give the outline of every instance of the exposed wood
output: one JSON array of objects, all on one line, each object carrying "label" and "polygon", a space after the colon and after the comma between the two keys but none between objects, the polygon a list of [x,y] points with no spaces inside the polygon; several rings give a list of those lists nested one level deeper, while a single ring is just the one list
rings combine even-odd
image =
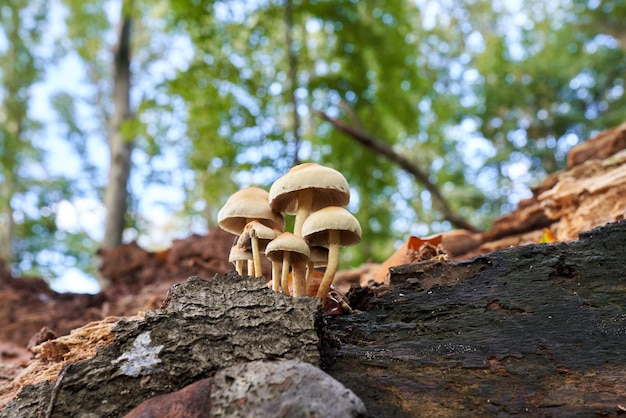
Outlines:
[{"label": "exposed wood", "polygon": [[374,137],[368,133],[362,130],[330,116],[322,112],[316,113],[325,120],[329,122],[337,129],[378,154],[382,155],[394,162],[414,177],[416,181],[429,191],[433,199],[433,203],[442,214],[445,220],[448,220],[453,226],[475,232],[479,232],[477,228],[462,217],[454,213],[436,185],[430,181],[428,174],[420,168],[401,155],[395,152],[392,147]]}]

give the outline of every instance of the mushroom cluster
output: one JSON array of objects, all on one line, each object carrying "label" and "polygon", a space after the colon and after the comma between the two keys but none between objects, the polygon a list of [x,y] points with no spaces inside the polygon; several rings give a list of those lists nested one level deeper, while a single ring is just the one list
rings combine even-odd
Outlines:
[{"label": "mushroom cluster", "polygon": [[[357,244],[361,239],[361,228],[357,219],[345,208],[350,199],[350,188],[345,178],[338,170],[312,163],[304,163],[294,167],[272,185],[269,192],[256,187],[245,188],[232,195],[218,214],[218,222],[221,228],[238,236],[231,250],[229,261],[234,262],[239,275],[243,274],[243,261],[247,261],[247,275],[261,278],[261,251],[272,263],[272,289],[290,295],[290,278],[294,296],[304,296],[311,283],[314,269],[325,267],[324,275],[316,293],[317,298],[326,299],[339,264],[339,248]],[[295,215],[294,233],[285,231],[284,215]]]}]

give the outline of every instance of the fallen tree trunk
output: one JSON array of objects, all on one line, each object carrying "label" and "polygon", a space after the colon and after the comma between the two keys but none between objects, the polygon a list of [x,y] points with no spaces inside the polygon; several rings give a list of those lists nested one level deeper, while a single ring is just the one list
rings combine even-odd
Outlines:
[{"label": "fallen tree trunk", "polygon": [[391,286],[379,288],[365,311],[353,315],[328,318],[329,339],[339,341],[338,348],[329,347],[326,356],[336,357],[330,373],[363,400],[371,416],[400,417],[431,416],[477,416],[511,414],[550,416],[622,415],[626,409],[626,258],[626,222],[622,221],[581,234],[580,240],[572,243],[530,245],[502,250],[466,261],[452,262],[433,261],[391,268]]}]

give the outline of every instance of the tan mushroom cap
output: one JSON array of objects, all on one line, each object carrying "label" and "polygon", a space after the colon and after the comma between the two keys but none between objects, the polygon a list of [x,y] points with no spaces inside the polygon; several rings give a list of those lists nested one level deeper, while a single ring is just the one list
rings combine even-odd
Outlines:
[{"label": "tan mushroom cap", "polygon": [[310,250],[305,240],[289,232],[283,232],[268,244],[266,248],[266,256],[271,260],[275,262],[282,262],[284,253],[289,251],[291,264],[295,264],[305,262],[309,259],[310,254]]},{"label": "tan mushroom cap", "polygon": [[248,260],[252,260],[253,256],[251,251],[245,249],[237,245],[233,245],[235,246],[232,246],[229,255],[229,262],[243,261]]},{"label": "tan mushroom cap", "polygon": [[314,163],[303,163],[292,168],[284,175],[273,183],[269,192],[269,198],[270,206],[274,211],[289,214],[295,214],[297,202],[297,193],[305,189],[312,189],[314,195],[311,210],[316,210],[328,206],[344,206],[348,204],[350,199],[350,191],[348,183],[344,176],[337,170]]},{"label": "tan mushroom cap", "polygon": [[255,187],[249,187],[238,191],[232,195],[218,213],[218,223],[221,228],[236,235],[240,235],[244,229],[245,225],[251,220],[256,220],[269,227],[278,229],[282,231],[284,228],[284,221],[282,215],[272,210],[269,205],[269,193],[261,188]]},{"label": "tan mushroom cap", "polygon": [[330,230],[339,231],[339,245],[343,247],[354,245],[361,241],[362,230],[358,221],[353,215],[344,208],[335,206],[330,206],[312,213],[305,221],[302,227],[302,235],[310,245],[319,245],[324,246],[328,245],[329,235]]}]

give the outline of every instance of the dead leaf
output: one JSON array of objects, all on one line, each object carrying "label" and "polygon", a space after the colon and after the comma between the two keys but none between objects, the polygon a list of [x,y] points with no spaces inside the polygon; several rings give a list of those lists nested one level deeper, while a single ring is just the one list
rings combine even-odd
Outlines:
[{"label": "dead leaf", "polygon": [[[397,265],[408,264],[428,259],[437,254],[435,253],[441,252],[442,235],[438,234],[429,237],[421,238],[414,236],[410,236],[400,248],[385,261],[383,262],[373,276],[373,280],[378,283],[388,283],[389,268]],[[428,250],[435,249],[435,251],[428,251],[429,255],[427,258],[423,258],[424,255],[419,252],[426,248],[427,245]]]},{"label": "dead leaf", "polygon": [[558,241],[557,237],[554,234],[549,228],[543,228],[543,234],[539,242],[540,243],[550,243]]}]

